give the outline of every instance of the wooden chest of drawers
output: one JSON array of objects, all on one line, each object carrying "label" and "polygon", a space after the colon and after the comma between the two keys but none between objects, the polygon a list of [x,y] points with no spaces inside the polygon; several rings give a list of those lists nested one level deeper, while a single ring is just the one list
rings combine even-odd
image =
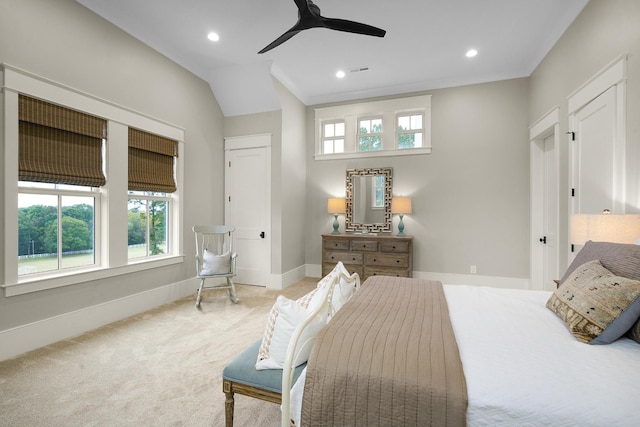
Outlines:
[{"label": "wooden chest of drawers", "polygon": [[413,236],[400,237],[394,236],[380,236],[349,234],[322,234],[322,276],[326,275],[333,269],[337,262],[341,261],[349,271],[358,273],[363,282],[368,276],[380,275],[402,277],[412,277],[412,244]]}]

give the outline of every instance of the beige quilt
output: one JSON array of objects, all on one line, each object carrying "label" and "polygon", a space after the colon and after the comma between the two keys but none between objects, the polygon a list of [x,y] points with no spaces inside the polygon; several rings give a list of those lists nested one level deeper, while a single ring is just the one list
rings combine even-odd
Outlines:
[{"label": "beige quilt", "polygon": [[467,395],[465,379],[442,285],[438,282],[416,279],[375,276],[367,279],[361,288],[320,333],[308,362],[301,417],[301,426],[466,426]]}]

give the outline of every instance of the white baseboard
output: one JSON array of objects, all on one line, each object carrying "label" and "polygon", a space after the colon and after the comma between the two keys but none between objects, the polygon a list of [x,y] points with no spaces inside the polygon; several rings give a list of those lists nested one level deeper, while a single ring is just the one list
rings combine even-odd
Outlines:
[{"label": "white baseboard", "polygon": [[529,278],[519,278],[492,276],[486,276],[471,274],[456,274],[425,272],[414,272],[412,277],[430,280],[436,280],[446,284],[481,286],[514,289],[529,289]]},{"label": "white baseboard", "polygon": [[272,274],[269,279],[267,284],[267,288],[270,289],[282,290],[294,283],[307,277],[306,274],[306,266],[300,266],[289,271],[281,275],[276,275]]},{"label": "white baseboard", "polygon": [[176,300],[194,293],[198,286],[197,279],[190,279],[181,282],[175,283],[104,303],[6,330],[0,332],[0,361],[14,357],[24,353],[83,333]]},{"label": "white baseboard", "polygon": [[[502,288],[521,289],[529,289],[529,278],[523,278],[502,277],[494,276],[485,276],[473,274],[457,274],[441,273],[413,271],[413,277],[430,280],[436,280],[446,284],[463,284],[477,286],[486,286]],[[306,264],[306,277],[321,277],[322,271],[321,265],[311,264]]]}]

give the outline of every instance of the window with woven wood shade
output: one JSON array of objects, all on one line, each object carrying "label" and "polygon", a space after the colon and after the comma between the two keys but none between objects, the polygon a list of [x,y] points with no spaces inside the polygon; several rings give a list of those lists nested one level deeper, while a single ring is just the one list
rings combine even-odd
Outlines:
[{"label": "window with woven wood shade", "polygon": [[128,190],[133,191],[143,191],[173,193],[177,189],[174,177],[174,158],[178,156],[178,142],[174,140],[149,133],[130,127],[128,131]]},{"label": "window with woven wood shade", "polygon": [[106,183],[102,165],[102,141],[106,136],[107,123],[104,119],[23,95],[19,95],[19,180],[98,187]]}]

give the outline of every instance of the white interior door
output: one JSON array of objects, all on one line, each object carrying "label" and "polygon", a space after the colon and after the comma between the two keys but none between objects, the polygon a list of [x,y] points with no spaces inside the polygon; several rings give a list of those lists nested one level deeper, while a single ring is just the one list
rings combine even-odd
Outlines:
[{"label": "white interior door", "polygon": [[[236,227],[234,242],[235,251],[238,255],[236,283],[266,286],[270,269],[270,192],[269,147],[257,147],[230,149],[225,149],[226,157],[225,189],[226,195],[225,223]],[[234,145],[226,142],[226,148]],[[241,142],[240,147],[244,146]]]},{"label": "white interior door", "polygon": [[616,87],[612,87],[575,113],[575,139],[572,145],[573,162],[572,187],[574,191],[572,199],[572,213],[600,214],[605,209],[609,209],[613,212],[619,211],[621,193],[617,190],[616,177],[616,146]]},{"label": "white interior door", "polygon": [[558,176],[556,162],[555,134],[544,139],[543,146],[544,171],[543,176],[543,206],[541,207],[543,218],[543,235],[541,239],[543,244],[543,271],[544,289],[552,290],[556,288],[554,279],[559,279],[558,264],[559,249],[558,238]]}]

